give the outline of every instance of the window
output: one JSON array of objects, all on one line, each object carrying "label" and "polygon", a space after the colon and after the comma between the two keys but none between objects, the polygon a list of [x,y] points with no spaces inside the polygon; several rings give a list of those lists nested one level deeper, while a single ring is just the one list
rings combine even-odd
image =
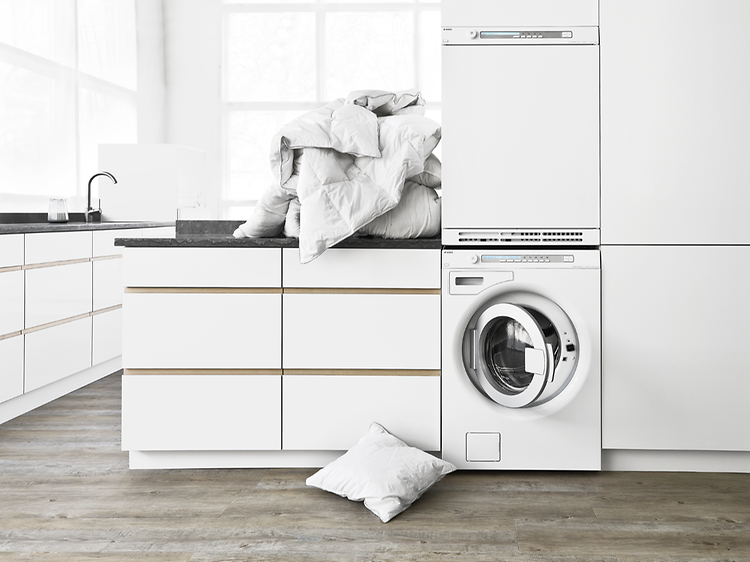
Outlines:
[{"label": "window", "polygon": [[274,181],[269,165],[270,142],[274,134],[285,124],[299,115],[355,90],[372,89],[397,91],[412,88],[420,90],[427,103],[427,115],[440,121],[440,5],[438,1],[416,0],[367,1],[347,0],[302,0],[294,2],[282,0],[223,0],[223,24],[222,101],[224,177],[219,213],[222,218],[245,219],[265,188]]},{"label": "window", "polygon": [[[0,196],[9,196],[23,208],[12,209],[27,211],[34,197],[57,197],[85,196],[87,178],[97,171],[97,144],[108,142],[136,142],[137,98],[135,0],[3,0],[0,4]],[[41,211],[37,203],[31,210]]]}]

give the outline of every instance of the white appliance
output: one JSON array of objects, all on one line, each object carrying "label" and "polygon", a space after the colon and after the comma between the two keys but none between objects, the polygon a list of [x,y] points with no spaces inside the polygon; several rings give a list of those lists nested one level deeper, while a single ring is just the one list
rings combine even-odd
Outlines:
[{"label": "white appliance", "polygon": [[497,469],[600,470],[601,462],[600,251],[587,249],[548,249],[516,251],[501,249],[444,249],[442,255],[442,309],[443,319],[442,352],[442,457],[463,469]]},{"label": "white appliance", "polygon": [[469,3],[462,11],[463,2],[449,1],[443,4],[442,58],[443,72],[443,192],[442,243],[449,246],[504,245],[599,245],[599,49],[598,4],[589,0],[501,0]]}]

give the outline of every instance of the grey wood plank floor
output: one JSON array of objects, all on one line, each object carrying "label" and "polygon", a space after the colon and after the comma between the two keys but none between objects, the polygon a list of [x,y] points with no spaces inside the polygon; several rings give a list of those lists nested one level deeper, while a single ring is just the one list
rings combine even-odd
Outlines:
[{"label": "grey wood plank floor", "polygon": [[120,404],[121,378],[119,372],[0,426],[0,561],[150,561],[154,562],[287,561],[410,561],[619,562],[659,561],[678,562],[750,562],[750,474],[642,473],[459,472],[447,476],[405,512],[384,525],[362,505],[304,485],[311,469],[128,471],[127,454],[120,450]]}]

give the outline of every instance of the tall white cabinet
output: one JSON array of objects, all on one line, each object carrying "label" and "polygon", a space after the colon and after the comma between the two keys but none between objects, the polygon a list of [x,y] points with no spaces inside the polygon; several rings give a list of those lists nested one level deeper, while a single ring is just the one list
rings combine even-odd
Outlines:
[{"label": "tall white cabinet", "polygon": [[[750,4],[743,0],[601,0],[601,205],[603,352],[603,446],[605,450],[750,452],[750,429],[743,414],[750,399],[750,360],[747,354],[750,272],[750,104],[750,62],[745,27],[750,18]],[[745,469],[750,470],[750,456],[743,456]]]}]

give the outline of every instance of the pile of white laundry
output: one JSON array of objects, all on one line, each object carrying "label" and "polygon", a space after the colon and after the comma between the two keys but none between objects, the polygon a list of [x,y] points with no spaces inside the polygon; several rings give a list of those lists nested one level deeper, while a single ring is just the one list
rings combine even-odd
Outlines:
[{"label": "pile of white laundry", "polygon": [[271,163],[277,182],[264,192],[250,219],[234,232],[235,237],[275,237],[281,235],[299,237],[300,262],[310,262],[328,248],[355,233],[394,238],[434,237],[440,232],[440,199],[436,189],[440,187],[440,162],[432,153],[441,138],[440,125],[424,116],[424,101],[416,91],[392,92],[369,90],[355,92],[299,117],[282,128],[272,140]]}]

